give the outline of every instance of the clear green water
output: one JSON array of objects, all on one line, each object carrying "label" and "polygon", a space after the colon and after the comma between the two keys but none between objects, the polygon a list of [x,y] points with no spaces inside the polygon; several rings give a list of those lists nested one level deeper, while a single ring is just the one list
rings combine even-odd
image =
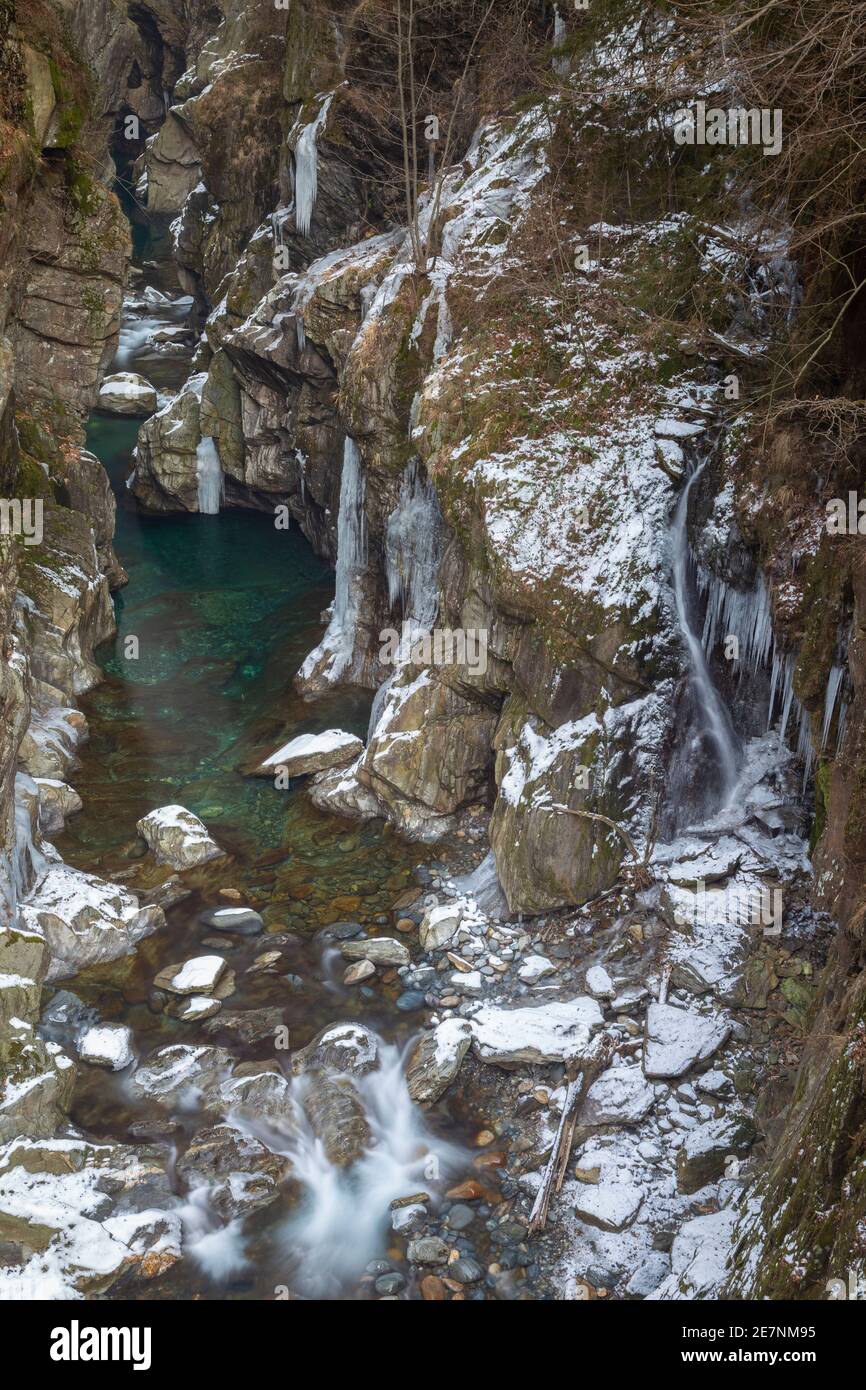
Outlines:
[{"label": "clear green water", "polygon": [[365,733],[371,698],[366,692],[345,692],[305,705],[294,692],[291,678],[322,632],[321,613],[333,595],[333,575],[297,530],[277,530],[271,517],[253,512],[225,511],[218,516],[141,515],[124,487],[137,431],[137,422],[97,416],[91,422],[87,444],[105,463],[119,500],[115,548],[131,582],[114,596],[119,634],[96,653],[107,678],[83,701],[91,732],[75,781],[86,806],[71,822],[61,848],[80,867],[114,872],[127,864],[137,819],[155,806],[177,801],[200,815],[233,858],[230,880],[283,925],[315,925],[333,918],[333,899],[361,897],[355,909],[361,921],[389,907],[419,856],[380,825],[361,828],[322,815],[313,809],[300,783],[280,791],[268,780],[244,776],[239,768],[293,734],[336,726]]}]

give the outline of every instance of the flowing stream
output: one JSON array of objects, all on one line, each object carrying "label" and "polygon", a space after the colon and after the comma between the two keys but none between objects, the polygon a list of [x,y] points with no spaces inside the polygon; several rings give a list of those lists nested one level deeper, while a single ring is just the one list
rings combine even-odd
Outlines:
[{"label": "flowing stream", "polygon": [[[381,1039],[381,1066],[358,1082],[369,1139],[359,1159],[343,1167],[329,1159],[305,1116],[304,1077],[291,1079],[289,1112],[276,1124],[245,1111],[230,1122],[292,1164],[292,1177],[271,1205],[238,1218],[215,1208],[210,1187],[177,1176],[202,1116],[185,1100],[167,1111],[141,1099],[128,1075],[81,1066],[71,1117],[89,1136],[159,1144],[167,1150],[185,1233],[184,1259],[174,1272],[144,1288],[144,1297],[273,1298],[275,1288],[290,1287],[293,1294],[356,1298],[366,1264],[400,1242],[390,1229],[389,1202],[426,1188],[435,1203],[452,1174],[465,1174],[468,1162],[460,1144],[467,1121],[439,1106],[427,1115],[411,1103],[404,1079],[404,1051],[418,1031],[412,1016],[393,1007],[403,986],[392,969],[359,988],[343,985],[344,963],[328,932],[335,921],[393,927],[395,902],[427,880],[418,852],[380,823],[349,825],[318,812],[297,785],[280,791],[271,781],[242,775],[241,766],[296,734],[336,726],[365,734],[372,697],[343,690],[306,706],[293,692],[292,676],[322,634],[322,613],[334,594],[333,577],[297,529],[277,530],[270,515],[232,509],[216,515],[143,515],[126,488],[139,421],[96,415],[90,421],[88,444],[108,470],[119,506],[115,547],[130,583],[114,597],[119,634],[98,653],[106,679],[82,702],[91,730],[74,780],[85,806],[56,843],[64,858],[80,868],[120,880],[139,893],[149,888],[152,865],[135,833],[136,820],[153,807],[177,801],[201,816],[229,857],[190,875],[191,895],[167,909],[167,926],[142,942],[135,954],[62,983],[98,1018],[131,1026],[139,1058],[178,1042],[225,1046],[240,1062],[275,1062],[274,1029],[234,1035],[173,1018],[152,1004],[153,977],[165,966],[201,953],[209,933],[199,914],[221,905],[220,891],[229,888],[265,918],[265,933],[252,939],[225,938],[224,947],[237,983],[224,1011],[278,1009],[294,1049],[305,1046],[324,1025],[345,1020],[361,1021]],[[124,320],[120,363],[149,377],[162,392],[176,390],[188,373],[188,353],[155,354],[143,326],[155,318],[138,289]],[[170,264],[157,262],[146,274],[149,288],[178,301]],[[249,967],[274,944],[282,957],[275,971]],[[207,501],[217,510],[220,480],[210,469]],[[165,320],[178,323],[178,309],[169,301]]]}]

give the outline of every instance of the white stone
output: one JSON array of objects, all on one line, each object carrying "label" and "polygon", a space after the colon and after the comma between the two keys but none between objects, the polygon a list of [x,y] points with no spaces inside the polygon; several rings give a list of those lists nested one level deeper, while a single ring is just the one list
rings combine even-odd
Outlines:
[{"label": "white stone", "polygon": [[428,909],[422,921],[419,934],[420,943],[425,952],[440,949],[449,944],[460,925],[461,917],[459,909],[447,903]]},{"label": "white stone", "polygon": [[605,968],[600,965],[594,965],[586,972],[586,987],[594,997],[604,999],[613,999],[616,994],[616,989],[610,976]]},{"label": "white stone", "polygon": [[410,960],[409,952],[403,943],[389,937],[377,937],[369,939],[346,941],[341,944],[341,952],[345,960],[368,960],[377,965],[394,966],[407,965]]}]

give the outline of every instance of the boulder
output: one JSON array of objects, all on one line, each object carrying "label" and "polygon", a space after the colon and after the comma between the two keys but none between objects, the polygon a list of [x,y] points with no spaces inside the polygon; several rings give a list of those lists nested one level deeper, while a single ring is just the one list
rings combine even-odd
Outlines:
[{"label": "boulder", "polygon": [[654,1089],[646,1080],[639,1066],[614,1066],[605,1071],[591,1086],[585,1098],[579,1114],[579,1123],[583,1125],[639,1124],[651,1110],[655,1101]]},{"label": "boulder", "polygon": [[655,1003],[647,1010],[644,1058],[644,1072],[647,1077],[661,1079],[681,1076],[697,1063],[705,1060],[716,1052],[729,1037],[731,1026],[721,1018],[701,1015],[666,1004]]},{"label": "boulder", "polygon": [[114,960],[132,952],[139,941],[165,924],[163,911],[155,906],[139,907],[138,899],[121,885],[104,881],[63,864],[51,864],[40,877],[21,905],[22,925],[45,939],[51,957],[46,976],[47,981],[69,978],[86,967]]},{"label": "boulder", "polygon": [[212,838],[203,822],[190,811],[179,805],[169,805],[154,810],[137,822],[137,830],[153,852],[158,864],[167,864],[177,870],[194,868],[225,854]]},{"label": "boulder", "polygon": [[472,1040],[472,1031],[467,1020],[455,1017],[443,1021],[433,1031],[423,1034],[411,1053],[406,1070],[407,1084],[412,1101],[423,1104],[432,1104],[445,1092],[457,1074]]},{"label": "boulder", "polygon": [[687,1133],[684,1142],[677,1155],[677,1181],[681,1192],[690,1194],[728,1175],[728,1160],[747,1157],[756,1136],[755,1125],[747,1114],[741,1113],[722,1117],[708,1122]]},{"label": "boulder", "polygon": [[509,1068],[525,1063],[538,1064],[572,1060],[587,1054],[593,1033],[603,1025],[603,1015],[597,1002],[587,996],[579,996],[567,1001],[514,1008],[492,1005],[482,1006],[472,1019],[473,1050],[480,1060]]},{"label": "boulder", "polygon": [[97,405],[100,412],[124,416],[148,417],[157,409],[158,400],[156,388],[143,377],[133,372],[121,372],[106,377],[101,384]]}]

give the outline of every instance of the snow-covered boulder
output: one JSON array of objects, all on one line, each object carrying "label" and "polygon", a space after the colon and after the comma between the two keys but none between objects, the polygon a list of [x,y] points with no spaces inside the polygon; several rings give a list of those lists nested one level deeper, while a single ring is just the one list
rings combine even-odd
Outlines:
[{"label": "snow-covered boulder", "polygon": [[407,1083],[410,1095],[414,1102],[428,1104],[435,1102],[444,1092],[457,1074],[472,1040],[472,1032],[467,1020],[455,1017],[444,1020],[434,1030],[423,1035],[412,1052],[407,1067]]},{"label": "snow-covered boulder", "polygon": [[589,1089],[580,1112],[579,1121],[581,1125],[637,1124],[647,1116],[655,1101],[654,1089],[646,1080],[639,1066],[613,1066],[602,1074]]},{"label": "snow-covered boulder", "polygon": [[575,1213],[583,1221],[604,1231],[613,1232],[621,1231],[633,1222],[639,1211],[644,1198],[642,1189],[627,1183],[601,1183],[597,1185],[575,1184]]},{"label": "snow-covered boulder", "polygon": [[257,776],[274,776],[278,771],[293,777],[321,772],[336,767],[342,767],[354,762],[363,751],[363,741],[355,735],[336,729],[332,729],[318,734],[303,734],[289,741],[254,769]]},{"label": "snow-covered boulder", "polygon": [[714,1054],[728,1038],[731,1028],[722,1018],[701,1015],[665,1004],[655,1003],[647,1010],[644,1073],[648,1078],[664,1078],[681,1076],[697,1063],[705,1060]]},{"label": "snow-covered boulder", "polygon": [[131,1029],[122,1025],[101,1024],[87,1028],[82,1034],[78,1043],[79,1057],[81,1061],[119,1071],[130,1065],[135,1056]]},{"label": "snow-covered boulder", "polygon": [[100,389],[98,401],[98,409],[103,412],[118,415],[147,417],[157,409],[157,390],[145,378],[133,372],[121,372],[105,378]]},{"label": "snow-covered boulder", "polygon": [[571,1000],[527,1007],[509,1008],[498,1005],[483,1006],[472,1019],[473,1049],[480,1060],[509,1068],[523,1063],[538,1064],[565,1061],[583,1056],[589,1048],[593,1033],[603,1025],[603,1017],[597,1001],[585,996],[579,996]]},{"label": "snow-covered boulder", "polygon": [[170,865],[173,869],[182,870],[199,866],[225,854],[212,838],[203,822],[190,811],[182,806],[174,804],[156,809],[137,822],[137,830],[153,852],[157,863]]},{"label": "snow-covered boulder", "polygon": [[163,910],[155,906],[139,907],[138,899],[123,886],[105,881],[61,863],[51,865],[42,873],[21,905],[21,926],[41,936],[48,946],[51,958],[46,977],[48,982],[73,976],[85,967],[113,960],[130,953],[139,941],[165,924]]}]

